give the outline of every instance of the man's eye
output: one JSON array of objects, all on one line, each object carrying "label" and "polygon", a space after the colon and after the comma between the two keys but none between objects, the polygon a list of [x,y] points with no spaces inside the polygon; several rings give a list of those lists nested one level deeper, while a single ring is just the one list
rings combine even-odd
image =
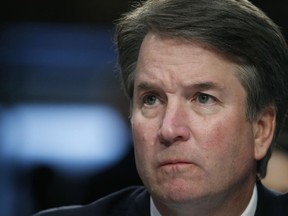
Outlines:
[{"label": "man's eye", "polygon": [[201,93],[200,92],[197,96],[197,101],[202,104],[206,104],[208,103],[215,102],[215,101],[214,97],[211,96],[207,94]]},{"label": "man's eye", "polygon": [[154,95],[147,95],[144,99],[144,104],[149,105],[154,105],[157,101],[157,97]]}]

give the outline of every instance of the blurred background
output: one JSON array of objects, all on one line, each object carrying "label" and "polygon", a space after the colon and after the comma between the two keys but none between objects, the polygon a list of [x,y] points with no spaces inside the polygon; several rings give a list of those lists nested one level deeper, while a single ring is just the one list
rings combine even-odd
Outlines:
[{"label": "blurred background", "polygon": [[[130,8],[131,0],[76,0],[22,1],[10,0],[1,5],[0,42],[0,216],[27,216],[43,209],[65,205],[86,204],[111,192],[129,185],[141,184],[135,169],[131,136],[128,118],[129,112],[129,105],[120,87],[116,64],[116,55],[113,41],[114,21]],[[281,184],[276,190],[288,190],[288,148],[287,123],[281,135],[279,145],[270,165],[274,171],[269,171],[265,183],[271,187]],[[253,2],[263,10],[282,28],[286,38],[288,31],[288,8],[285,1],[254,0]]]}]

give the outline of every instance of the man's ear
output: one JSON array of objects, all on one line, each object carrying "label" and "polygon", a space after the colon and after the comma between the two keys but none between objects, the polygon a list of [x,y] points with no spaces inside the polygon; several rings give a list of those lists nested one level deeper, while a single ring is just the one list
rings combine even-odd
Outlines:
[{"label": "man's ear", "polygon": [[254,158],[257,160],[261,160],[266,154],[272,142],[274,134],[276,123],[276,111],[275,107],[270,106],[266,108],[265,108],[260,114],[257,119],[253,124],[254,140],[255,145],[254,148]]}]

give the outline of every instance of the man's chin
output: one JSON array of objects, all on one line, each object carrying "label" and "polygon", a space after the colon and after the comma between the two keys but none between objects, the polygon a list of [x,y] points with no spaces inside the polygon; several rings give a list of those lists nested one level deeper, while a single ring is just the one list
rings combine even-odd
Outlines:
[{"label": "man's chin", "polygon": [[199,200],[204,199],[205,195],[204,191],[200,191],[199,189],[203,190],[204,189],[199,186],[195,185],[196,186],[192,186],[190,182],[190,184],[181,182],[172,182],[174,183],[160,185],[152,191],[150,192],[152,196],[156,198],[157,199],[161,200],[166,203],[173,204],[181,203],[182,204],[190,202],[194,200]]}]

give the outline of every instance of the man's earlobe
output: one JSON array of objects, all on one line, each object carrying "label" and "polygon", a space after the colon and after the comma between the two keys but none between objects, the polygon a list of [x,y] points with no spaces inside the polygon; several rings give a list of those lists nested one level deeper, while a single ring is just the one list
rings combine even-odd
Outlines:
[{"label": "man's earlobe", "polygon": [[254,152],[254,156],[256,160],[261,160],[266,154],[272,142],[274,134],[276,121],[276,110],[273,106],[269,106],[262,111],[255,122],[253,123],[254,141],[255,145],[254,147],[255,151]]}]

